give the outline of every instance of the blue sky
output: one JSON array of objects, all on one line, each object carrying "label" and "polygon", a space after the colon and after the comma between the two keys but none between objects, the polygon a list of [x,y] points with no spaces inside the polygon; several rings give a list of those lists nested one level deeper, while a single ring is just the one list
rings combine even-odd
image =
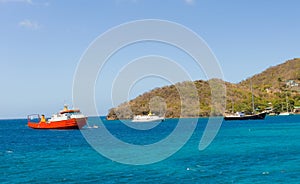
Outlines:
[{"label": "blue sky", "polygon": [[[192,30],[205,40],[217,58],[222,68],[225,80],[232,82],[238,82],[264,70],[269,67],[299,56],[300,38],[300,19],[299,8],[300,2],[296,0],[268,0],[264,1],[258,0],[245,1],[237,0],[218,1],[212,0],[130,0],[76,1],[70,0],[58,1],[43,0],[39,1],[31,0],[0,0],[0,82],[1,86],[0,105],[0,118],[26,117],[29,113],[43,113],[50,115],[59,110],[64,103],[72,104],[72,89],[73,77],[80,58],[91,42],[98,36],[111,28],[130,21],[145,19],[159,19],[171,21],[181,24]],[[147,44],[137,48],[133,47],[132,51],[120,53],[124,59],[123,64],[134,58],[143,54],[149,54],[145,48],[149,49],[156,53],[154,46]],[[133,97],[156,86],[161,86],[166,84],[164,80],[158,79],[151,83],[146,80],[149,85],[144,85],[142,81],[136,85],[131,95]],[[111,106],[109,101],[102,100],[97,106],[100,114],[105,115]],[[193,80],[206,78],[191,65],[186,64]],[[184,60],[186,56],[177,52],[172,48],[165,48],[161,46],[169,55]],[[112,61],[109,66],[119,68],[120,64]],[[96,92],[103,90],[103,84],[97,84]],[[135,49],[142,52],[138,55],[132,55]]]}]

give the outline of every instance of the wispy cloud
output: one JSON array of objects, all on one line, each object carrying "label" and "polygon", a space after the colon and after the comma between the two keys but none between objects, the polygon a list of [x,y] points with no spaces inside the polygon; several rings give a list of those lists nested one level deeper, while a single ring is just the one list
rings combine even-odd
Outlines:
[{"label": "wispy cloud", "polygon": [[186,4],[191,5],[195,4],[195,1],[197,0],[184,0]]},{"label": "wispy cloud", "polygon": [[37,22],[30,20],[26,19],[22,21],[20,21],[18,25],[21,27],[22,27],[33,30],[37,30],[41,28],[40,24]]},{"label": "wispy cloud", "polygon": [[21,3],[29,5],[33,5],[44,6],[49,6],[50,4],[49,2],[45,2],[39,1],[36,2],[35,0],[33,3],[33,0],[0,0],[0,4],[5,4],[14,3],[18,3],[22,4]]},{"label": "wispy cloud", "polygon": [[0,0],[0,3],[22,3],[29,4],[33,5],[33,4],[32,0]]}]

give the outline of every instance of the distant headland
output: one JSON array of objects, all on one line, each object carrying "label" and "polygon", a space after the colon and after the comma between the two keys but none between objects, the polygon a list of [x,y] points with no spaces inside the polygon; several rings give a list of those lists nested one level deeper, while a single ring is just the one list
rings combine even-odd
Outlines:
[{"label": "distant headland", "polygon": [[[296,58],[269,68],[264,71],[238,83],[224,82],[226,89],[226,111],[237,111],[250,112],[252,111],[251,100],[251,90],[249,86],[251,80],[253,87],[253,94],[255,98],[255,108],[259,111],[267,110],[273,113],[277,113],[285,111],[293,111],[298,112],[298,108],[300,107],[300,58]],[[151,111],[158,115],[162,115],[167,118],[177,118],[182,115],[181,108],[181,102],[179,93],[176,86],[186,87],[187,94],[189,89],[188,90],[189,83],[194,83],[197,89],[200,107],[195,115],[195,107],[193,101],[191,100],[190,107],[185,108],[187,112],[184,116],[189,117],[204,117],[212,115],[215,116],[222,115],[222,110],[217,108],[212,108],[211,101],[211,89],[209,83],[211,81],[197,80],[193,82],[183,82],[172,85],[154,89],[139,96],[129,102],[125,102],[114,108],[110,109],[107,115],[107,119],[111,120],[120,119],[132,119],[133,115],[148,114],[150,110],[150,101],[152,101]],[[163,99],[163,105],[160,103],[155,103],[155,99],[159,102],[159,99]],[[132,110],[128,112],[128,106]],[[210,79],[212,80],[221,81],[218,79]]]}]

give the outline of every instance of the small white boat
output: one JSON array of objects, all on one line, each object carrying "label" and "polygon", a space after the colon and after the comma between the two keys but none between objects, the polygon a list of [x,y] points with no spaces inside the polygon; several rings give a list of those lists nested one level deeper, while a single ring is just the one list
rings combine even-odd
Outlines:
[{"label": "small white boat", "polygon": [[[286,116],[293,115],[293,113],[289,112],[289,103],[287,95],[286,96],[286,112],[282,112],[278,114],[281,116]],[[283,106],[282,107],[283,109]]]},{"label": "small white boat", "polygon": [[293,115],[292,113],[288,112],[282,112],[278,115],[282,116],[286,116]]},{"label": "small white boat", "polygon": [[134,116],[134,117],[132,121],[133,122],[153,122],[164,121],[165,118],[163,117],[157,116],[153,114],[151,112],[147,115],[140,115]]}]

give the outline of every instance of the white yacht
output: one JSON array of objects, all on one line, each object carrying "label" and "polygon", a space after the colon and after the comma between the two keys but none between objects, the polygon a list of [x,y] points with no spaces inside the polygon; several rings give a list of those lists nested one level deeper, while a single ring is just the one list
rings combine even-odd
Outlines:
[{"label": "white yacht", "polygon": [[134,116],[134,117],[132,121],[133,122],[153,122],[164,121],[165,118],[163,117],[157,116],[154,114],[151,113],[151,112],[147,115],[138,115]]}]

